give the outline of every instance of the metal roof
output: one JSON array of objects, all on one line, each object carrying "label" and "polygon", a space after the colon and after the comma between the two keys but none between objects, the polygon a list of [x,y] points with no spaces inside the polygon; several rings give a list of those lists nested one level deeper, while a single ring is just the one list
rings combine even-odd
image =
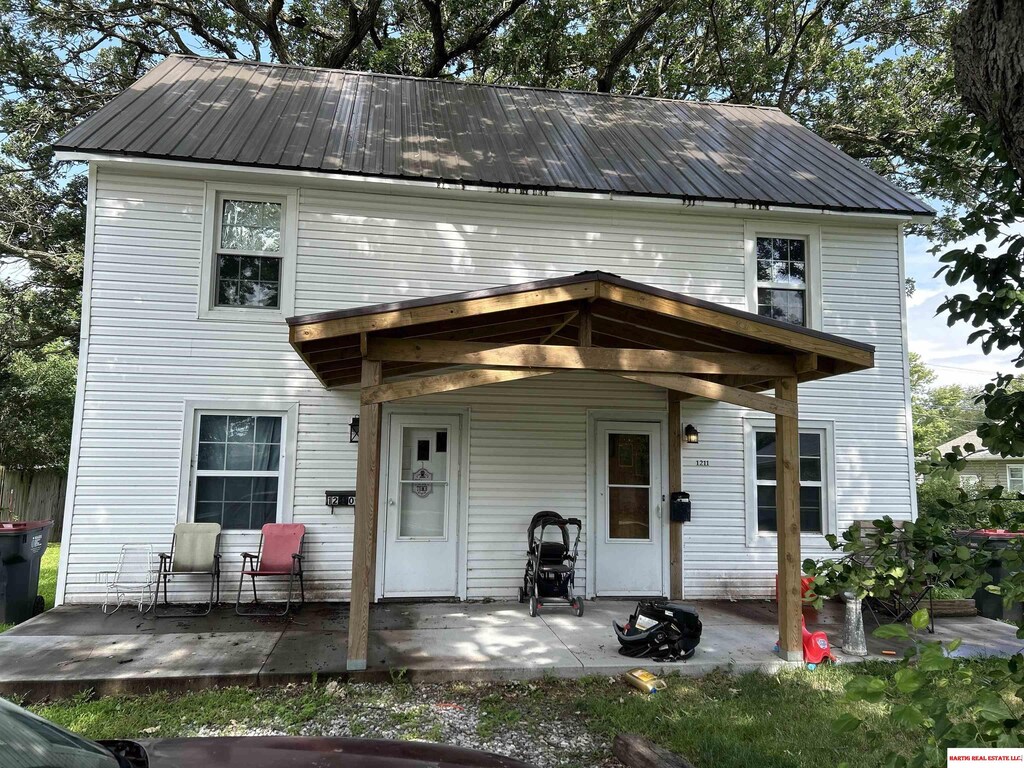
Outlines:
[{"label": "metal roof", "polygon": [[777,109],[545,89],[490,85],[241,61],[171,56],[57,142],[57,150],[396,178],[530,190],[562,190],[852,211],[932,215],[934,210],[853,159]]}]

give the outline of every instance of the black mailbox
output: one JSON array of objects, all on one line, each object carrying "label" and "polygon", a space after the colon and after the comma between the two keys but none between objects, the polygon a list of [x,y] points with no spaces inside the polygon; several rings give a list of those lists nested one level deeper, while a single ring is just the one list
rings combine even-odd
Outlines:
[{"label": "black mailbox", "polygon": [[672,492],[670,498],[670,518],[671,522],[683,523],[691,521],[691,503],[689,493],[680,491],[678,492]]}]

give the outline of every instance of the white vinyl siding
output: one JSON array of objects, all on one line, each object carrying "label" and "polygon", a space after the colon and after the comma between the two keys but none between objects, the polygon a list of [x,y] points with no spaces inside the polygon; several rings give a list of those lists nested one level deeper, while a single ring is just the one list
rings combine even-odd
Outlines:
[{"label": "white vinyl siding", "polygon": [[[285,400],[296,405],[294,483],[281,499],[283,513],[306,525],[307,597],[312,600],[348,598],[352,540],[352,509],[325,507],[324,490],[355,487],[356,445],[349,443],[349,422],[359,409],[355,391],[325,391],[288,343],[286,323],[202,315],[205,217],[210,186],[200,180],[127,173],[102,166],[97,170],[91,304],[82,408],[77,414],[81,437],[68,544],[67,600],[97,600],[96,572],[109,570],[122,542],[167,546],[179,511],[179,490],[191,443],[185,439],[186,404]],[[284,302],[285,314],[301,314],[508,284],[595,269],[739,308],[748,306],[743,217],[697,209],[642,210],[600,201],[567,205],[564,200],[482,193],[475,199],[439,190],[434,197],[307,188],[275,188],[270,177],[239,171],[232,185],[295,198],[294,309]],[[468,597],[511,597],[523,573],[526,523],[535,511],[548,508],[586,519],[588,409],[665,409],[664,391],[609,376],[568,373],[423,399],[469,408]],[[799,387],[802,419],[833,419],[838,524],[889,514],[906,520],[912,512],[912,491],[905,412],[904,366],[896,224],[828,222],[821,225],[821,329],[877,345],[877,368]],[[683,403],[683,421],[701,430],[700,444],[682,447],[684,486],[693,498],[693,521],[684,525],[684,583],[687,597],[768,595],[776,569],[774,551],[746,546],[743,441],[744,410],[690,399]],[[225,586],[239,567],[239,552],[255,547],[258,534],[238,531],[223,539]],[[694,466],[697,457],[710,459],[710,467]],[[823,540],[808,555],[826,552]]]}]

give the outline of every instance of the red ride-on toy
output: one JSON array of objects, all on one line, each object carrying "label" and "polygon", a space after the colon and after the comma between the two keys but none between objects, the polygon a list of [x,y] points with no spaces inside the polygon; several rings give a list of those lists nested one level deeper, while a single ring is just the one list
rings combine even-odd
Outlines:
[{"label": "red ride-on toy", "polygon": [[[837,660],[831,651],[830,644],[826,633],[822,631],[810,632],[806,627],[806,619],[801,616],[802,632],[803,656],[808,669],[812,670],[822,663],[826,661],[834,664]],[[780,646],[777,642],[773,650],[778,651]]]}]

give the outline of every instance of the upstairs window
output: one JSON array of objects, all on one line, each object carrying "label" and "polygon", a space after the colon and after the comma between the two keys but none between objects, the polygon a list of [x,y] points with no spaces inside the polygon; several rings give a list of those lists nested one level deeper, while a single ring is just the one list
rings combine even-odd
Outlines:
[{"label": "upstairs window", "polygon": [[755,245],[756,267],[756,295],[757,311],[759,315],[802,326],[807,326],[807,280],[808,246],[807,239],[769,236],[757,236]]},{"label": "upstairs window", "polygon": [[220,200],[216,238],[215,271],[215,306],[278,309],[281,305],[283,202],[269,200],[239,199],[226,197]]}]

